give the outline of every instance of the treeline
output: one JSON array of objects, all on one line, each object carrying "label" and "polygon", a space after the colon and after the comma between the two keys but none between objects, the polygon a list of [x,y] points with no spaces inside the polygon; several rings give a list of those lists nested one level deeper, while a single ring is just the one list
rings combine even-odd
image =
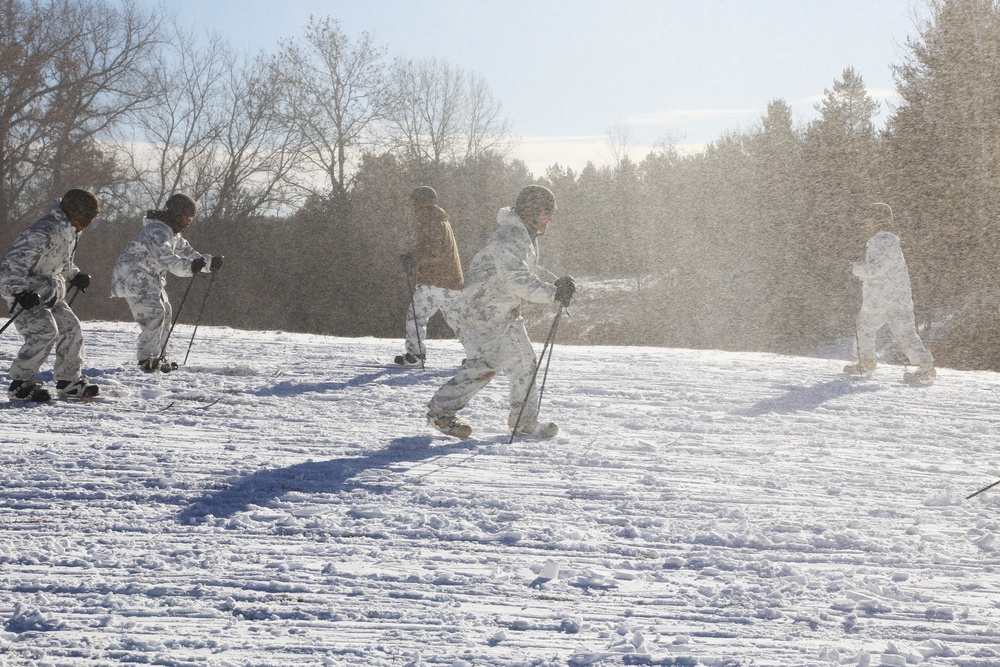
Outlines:
[{"label": "treeline", "polygon": [[860,302],[860,285],[850,273],[850,262],[862,258],[866,237],[861,223],[871,202],[886,202],[892,207],[910,269],[918,324],[941,366],[1000,369],[1000,325],[996,268],[1000,261],[1000,163],[1000,4],[991,0],[931,0],[894,73],[900,103],[889,111],[884,131],[874,128],[879,105],[868,95],[861,74],[849,66],[824,94],[815,121],[796,127],[788,103],[775,99],[753,128],[727,133],[698,155],[681,156],[669,141],[636,164],[623,156],[615,165],[576,173],[553,167],[546,176],[573,222],[557,226],[552,236],[566,233],[563,254],[570,267],[597,267],[599,275],[629,278],[634,290],[611,301],[621,316],[581,332],[589,341],[802,353],[836,349],[847,352]]},{"label": "treeline", "polygon": [[[991,273],[1000,250],[994,214],[997,210],[1000,66],[1000,11],[990,0],[931,0],[895,71],[900,102],[881,131],[873,124],[880,107],[867,93],[861,74],[848,66],[823,96],[817,120],[797,127],[788,104],[776,98],[753,128],[730,131],[697,155],[682,155],[668,139],[638,162],[629,157],[627,130],[611,137],[616,163],[577,172],[555,165],[539,176],[508,156],[516,141],[502,107],[481,78],[443,61],[392,58],[366,34],[350,40],[334,19],[312,19],[300,37],[256,54],[236,54],[219,38],[206,44],[149,11],[91,0],[0,0],[5,30],[0,36],[0,242],[4,247],[68,187],[89,187],[100,195],[105,212],[80,243],[77,263],[94,275],[94,288],[74,305],[83,318],[130,319],[126,306],[108,297],[111,267],[147,209],[160,205],[175,190],[193,195],[202,207],[189,236],[195,248],[228,256],[203,322],[249,328],[400,337],[407,296],[397,258],[411,231],[406,196],[415,185],[432,184],[450,215],[463,259],[468,261],[493,230],[496,211],[533,179],[554,189],[559,202],[558,218],[543,242],[544,264],[558,273],[617,282],[618,288],[579,296],[588,317],[570,318],[564,334],[577,342],[702,347],[809,353],[849,340],[861,293],[848,265],[863,254],[862,216],[872,201],[889,203],[895,213],[910,268],[922,333],[942,365],[1000,368],[1000,345],[991,341],[997,297]],[[186,282],[175,279],[171,287],[175,305]]]},{"label": "treeline", "polygon": [[[238,54],[219,38],[198,39],[155,11],[97,0],[0,0],[0,243],[5,247],[69,187],[86,187],[98,193],[104,210],[78,247],[77,262],[95,277],[91,295],[75,304],[82,317],[130,319],[124,303],[108,300],[111,266],[138,228],[142,215],[179,190],[196,198],[200,213],[188,236],[197,249],[227,255],[226,278],[220,279],[206,321],[239,326],[346,334],[396,335],[405,301],[397,258],[409,235],[406,196],[414,185],[426,182],[456,194],[448,203],[457,220],[477,220],[500,199],[488,193],[517,188],[531,178],[522,165],[504,164],[514,139],[501,105],[482,78],[439,59],[392,58],[365,33],[351,40],[334,19],[311,19],[300,39],[287,40],[257,54]],[[482,227],[460,231],[466,255],[484,237]],[[173,281],[172,294],[185,288]]]}]

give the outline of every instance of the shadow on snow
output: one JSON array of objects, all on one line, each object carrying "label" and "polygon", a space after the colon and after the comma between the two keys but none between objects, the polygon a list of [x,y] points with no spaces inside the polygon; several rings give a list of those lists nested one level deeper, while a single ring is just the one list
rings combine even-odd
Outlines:
[{"label": "shadow on snow", "polygon": [[878,385],[841,378],[806,387],[798,386],[785,386],[786,391],[784,395],[763,400],[750,407],[737,411],[736,414],[752,417],[756,417],[771,413],[784,414],[813,410],[828,401],[847,395],[878,391]]},{"label": "shadow on snow", "polygon": [[287,397],[306,393],[348,390],[375,383],[387,386],[407,386],[425,383],[428,376],[450,376],[454,371],[403,373],[393,367],[389,367],[378,371],[361,374],[343,381],[326,380],[317,382],[300,382],[292,380],[284,381],[246,393],[263,397]]},{"label": "shadow on snow", "polygon": [[388,447],[360,457],[348,457],[323,461],[308,461],[281,468],[261,470],[231,482],[227,488],[208,492],[178,514],[178,522],[187,523],[208,517],[227,518],[247,509],[252,505],[265,506],[278,497],[291,492],[310,494],[332,494],[347,490],[362,488],[377,493],[389,493],[395,486],[375,484],[356,479],[367,472],[378,469],[385,469],[394,464],[404,462],[418,462],[459,452],[467,452],[478,444],[470,441],[456,441],[432,447],[434,438],[430,436],[412,436],[394,439]]}]

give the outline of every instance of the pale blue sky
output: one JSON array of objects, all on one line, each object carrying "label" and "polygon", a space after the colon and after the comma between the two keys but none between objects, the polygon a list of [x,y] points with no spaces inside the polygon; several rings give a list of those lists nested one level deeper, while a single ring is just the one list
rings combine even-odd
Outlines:
[{"label": "pale blue sky", "polygon": [[580,170],[588,159],[599,165],[612,160],[607,140],[609,128],[622,122],[630,128],[634,160],[643,158],[653,143],[671,134],[683,145],[702,146],[728,131],[758,122],[770,101],[779,97],[790,104],[799,123],[815,118],[814,104],[849,65],[859,71],[875,99],[890,99],[894,88],[890,66],[904,62],[906,38],[917,34],[913,16],[924,11],[920,0],[490,0],[140,0],[140,5],[159,5],[176,14],[181,25],[218,33],[240,50],[273,49],[281,38],[301,37],[309,16],[337,18],[349,36],[367,32],[394,57],[438,58],[481,75],[501,102],[521,142],[516,154],[537,174],[555,162]]}]

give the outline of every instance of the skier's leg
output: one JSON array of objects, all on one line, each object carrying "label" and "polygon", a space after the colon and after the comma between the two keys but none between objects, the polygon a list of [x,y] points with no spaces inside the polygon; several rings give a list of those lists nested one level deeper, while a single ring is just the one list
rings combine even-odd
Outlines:
[{"label": "skier's leg", "polygon": [[457,374],[435,393],[428,404],[428,414],[436,416],[453,416],[468,404],[475,395],[492,380],[496,373],[496,369],[490,367],[484,359],[467,358],[465,363],[461,366]]},{"label": "skier's leg", "polygon": [[501,365],[510,382],[508,425],[513,429],[518,423],[518,431],[522,433],[533,433],[537,427],[539,408],[539,386],[532,381],[537,363],[534,350],[522,320],[509,330],[506,338]]},{"label": "skier's leg", "polygon": [[148,360],[158,360],[169,327],[171,308],[165,293],[154,295],[131,296],[126,299],[135,320],[141,329],[137,344],[137,360],[141,363]]},{"label": "skier's leg", "polygon": [[885,324],[885,316],[879,312],[862,309],[857,317],[856,324],[858,356],[861,367],[870,371],[875,369],[876,365],[875,341],[878,330]]},{"label": "skier's leg", "polygon": [[426,348],[425,344],[427,321],[438,308],[436,301],[436,288],[430,285],[418,284],[415,288],[410,307],[407,311],[405,348],[407,353],[420,357],[426,355]]},{"label": "skier's leg", "polygon": [[476,331],[465,332],[460,328],[457,332],[466,352],[466,359],[456,375],[444,385],[438,389],[428,404],[428,416],[449,417],[456,415],[477,393],[491,381],[497,372],[496,357],[496,346],[494,341],[488,341],[485,345],[477,343],[481,338]]},{"label": "skier's leg", "polygon": [[443,288],[438,288],[439,294],[437,306],[449,327],[454,331],[456,327],[452,320],[451,310],[451,303],[460,292],[460,290],[451,290]]},{"label": "skier's leg", "polygon": [[54,377],[56,381],[72,381],[81,378],[84,354],[84,341],[80,321],[70,307],[65,301],[58,301],[51,309],[57,328],[57,335],[55,345]]},{"label": "skier's leg", "polygon": [[15,322],[15,328],[24,339],[24,343],[20,349],[16,358],[12,364],[9,372],[12,380],[35,382],[37,374],[56,341],[57,333],[57,326],[54,318],[50,310],[42,306],[38,306],[25,311]]},{"label": "skier's leg", "polygon": [[902,310],[892,313],[888,319],[888,324],[891,332],[902,348],[911,363],[923,369],[933,367],[933,356],[922,342],[916,330],[914,316],[912,310]]}]

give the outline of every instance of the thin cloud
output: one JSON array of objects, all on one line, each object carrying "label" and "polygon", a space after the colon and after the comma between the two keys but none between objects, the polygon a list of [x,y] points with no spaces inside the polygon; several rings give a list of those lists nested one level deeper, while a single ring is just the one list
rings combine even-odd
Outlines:
[{"label": "thin cloud", "polygon": [[[892,103],[899,100],[899,94],[895,89],[877,88],[870,88],[866,90],[869,97],[876,101],[888,103]],[[798,101],[796,104],[806,104],[813,105],[820,104],[826,96],[826,93],[810,96]]]},{"label": "thin cloud", "polygon": [[899,97],[898,91],[894,88],[893,89],[877,88],[869,88],[867,92],[873,98],[883,100],[893,99]]},{"label": "thin cloud", "polygon": [[646,113],[628,117],[625,122],[640,125],[656,125],[709,119],[728,118],[740,118],[761,112],[757,109],[676,109],[674,110]]},{"label": "thin cloud", "polygon": [[[610,164],[612,160],[608,146],[608,135],[569,135],[563,136],[537,135],[535,136],[522,136],[517,150],[511,156],[523,161],[534,175],[540,176],[551,166],[558,164],[562,167],[568,167],[579,173],[589,161],[598,167]],[[653,144],[642,143],[629,146],[627,151],[631,159],[640,161],[656,148]],[[674,146],[680,155],[690,155],[703,151],[707,145],[703,143],[681,143]]]}]

